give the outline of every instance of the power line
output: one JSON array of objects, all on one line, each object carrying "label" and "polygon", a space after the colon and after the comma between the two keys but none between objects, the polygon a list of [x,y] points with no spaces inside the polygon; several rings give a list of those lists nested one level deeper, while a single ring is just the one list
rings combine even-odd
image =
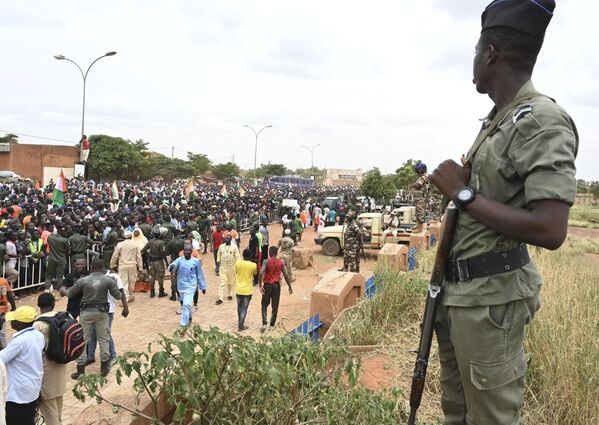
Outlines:
[{"label": "power line", "polygon": [[78,143],[76,141],[59,139],[51,138],[40,136],[31,135],[17,132],[4,130],[0,129],[0,132],[3,132],[7,134],[12,134],[20,136],[33,138],[46,140],[62,142],[73,144],[74,144]]}]

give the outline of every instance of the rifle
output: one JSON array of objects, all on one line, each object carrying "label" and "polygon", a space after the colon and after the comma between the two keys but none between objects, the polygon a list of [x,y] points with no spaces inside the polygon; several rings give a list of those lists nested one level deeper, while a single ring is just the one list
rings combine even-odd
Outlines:
[{"label": "rifle", "polygon": [[445,273],[445,265],[449,254],[458,217],[458,210],[451,201],[447,206],[440,239],[436,252],[435,261],[429,284],[425,305],[424,314],[421,325],[421,333],[417,357],[413,375],[410,396],[410,413],[408,421],[408,425],[415,425],[416,421],[416,412],[420,405],[425,382],[428,363],[432,342],[434,322]]}]

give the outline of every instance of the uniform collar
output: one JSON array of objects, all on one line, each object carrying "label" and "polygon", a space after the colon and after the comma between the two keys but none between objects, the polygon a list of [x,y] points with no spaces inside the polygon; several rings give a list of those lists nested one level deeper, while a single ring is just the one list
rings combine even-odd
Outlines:
[{"label": "uniform collar", "polygon": [[[537,92],[533,84],[531,79],[530,79],[524,83],[518,91],[514,97],[514,99],[518,99],[518,98]],[[479,119],[483,124],[484,129],[493,119],[498,112],[496,107],[494,106],[486,117]]]},{"label": "uniform collar", "polygon": [[13,334],[13,339],[25,333],[34,329],[32,326],[27,328],[26,328]]}]

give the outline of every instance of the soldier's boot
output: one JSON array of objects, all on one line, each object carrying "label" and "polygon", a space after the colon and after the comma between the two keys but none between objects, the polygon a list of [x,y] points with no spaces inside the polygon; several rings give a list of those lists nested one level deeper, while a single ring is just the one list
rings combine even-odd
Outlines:
[{"label": "soldier's boot", "polygon": [[411,232],[414,233],[419,233],[423,231],[422,227],[422,223],[418,222],[412,229]]},{"label": "soldier's boot", "polygon": [[81,376],[85,375],[85,366],[83,365],[77,365],[77,371],[71,374],[71,378],[76,380]]},{"label": "soldier's boot", "polygon": [[150,291],[150,298],[154,298],[155,296],[155,289],[153,286]]},{"label": "soldier's boot", "polygon": [[170,295],[169,300],[173,301],[177,301],[177,299],[175,291],[171,291],[171,297]]},{"label": "soldier's boot", "polygon": [[164,291],[164,287],[162,286],[159,287],[159,292],[158,297],[160,298],[168,296],[166,292]]},{"label": "soldier's boot", "polygon": [[111,368],[110,364],[110,360],[108,360],[104,362],[101,362],[101,376],[106,377],[109,373]]}]

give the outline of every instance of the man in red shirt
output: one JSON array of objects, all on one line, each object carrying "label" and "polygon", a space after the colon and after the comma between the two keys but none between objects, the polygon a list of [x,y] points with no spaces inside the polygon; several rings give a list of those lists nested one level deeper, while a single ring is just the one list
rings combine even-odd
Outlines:
[{"label": "man in red shirt", "polygon": [[223,231],[220,225],[216,225],[216,230],[212,233],[211,250],[213,254],[215,265],[215,272],[218,277],[219,275],[219,266],[217,260],[217,255],[219,248],[223,241],[224,236]]},{"label": "man in red shirt", "polygon": [[282,273],[288,286],[289,294],[293,293],[288,274],[287,274],[283,260],[277,257],[278,247],[274,246],[270,246],[268,254],[269,258],[263,261],[259,277],[259,284],[262,295],[261,307],[262,317],[262,323],[261,332],[267,331],[267,310],[268,306],[272,301],[272,309],[269,329],[273,329],[275,325],[277,316],[281,290],[280,280]]}]

